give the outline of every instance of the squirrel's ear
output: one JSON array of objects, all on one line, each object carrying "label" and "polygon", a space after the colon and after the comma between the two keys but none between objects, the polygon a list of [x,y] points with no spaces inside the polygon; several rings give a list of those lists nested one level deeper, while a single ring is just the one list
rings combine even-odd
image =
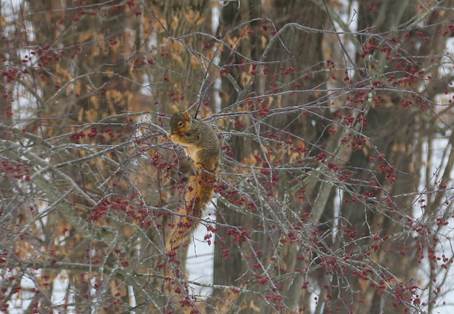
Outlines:
[{"label": "squirrel's ear", "polygon": [[188,111],[185,111],[183,114],[184,119],[188,121],[191,119],[190,115]]}]

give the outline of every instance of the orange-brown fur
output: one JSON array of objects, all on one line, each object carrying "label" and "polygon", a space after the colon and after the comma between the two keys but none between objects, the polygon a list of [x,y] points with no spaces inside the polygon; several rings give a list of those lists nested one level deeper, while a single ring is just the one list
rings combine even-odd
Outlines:
[{"label": "orange-brown fur", "polygon": [[219,161],[219,143],[215,131],[207,124],[201,121],[192,119],[187,112],[183,113],[175,113],[170,122],[171,130],[170,139],[175,143],[183,146],[186,152],[192,160],[194,164],[195,175],[189,177],[189,181],[185,195],[185,206],[178,210],[176,221],[169,234],[166,244],[166,250],[170,251],[189,243],[190,236],[197,225],[204,208],[211,198],[213,193],[213,187],[216,180],[217,172]]}]

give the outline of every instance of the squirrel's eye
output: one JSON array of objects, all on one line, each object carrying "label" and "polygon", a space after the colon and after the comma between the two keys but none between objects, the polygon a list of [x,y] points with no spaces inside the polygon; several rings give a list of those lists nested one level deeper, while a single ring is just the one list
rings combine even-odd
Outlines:
[{"label": "squirrel's eye", "polygon": [[183,125],[183,121],[179,121],[177,125],[179,126],[177,127],[182,127]]}]

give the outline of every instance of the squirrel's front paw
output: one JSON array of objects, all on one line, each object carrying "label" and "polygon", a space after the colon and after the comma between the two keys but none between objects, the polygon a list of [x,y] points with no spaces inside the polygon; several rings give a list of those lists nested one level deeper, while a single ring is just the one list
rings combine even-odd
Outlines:
[{"label": "squirrel's front paw", "polygon": [[176,135],[174,134],[170,134],[168,137],[172,142],[177,143],[178,139]]}]

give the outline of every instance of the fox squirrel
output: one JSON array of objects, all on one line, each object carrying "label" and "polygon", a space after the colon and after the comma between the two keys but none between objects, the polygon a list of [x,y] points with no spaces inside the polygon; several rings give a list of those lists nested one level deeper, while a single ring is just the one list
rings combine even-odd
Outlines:
[{"label": "fox squirrel", "polygon": [[189,244],[190,236],[197,224],[193,219],[201,218],[202,211],[211,198],[219,164],[220,152],[219,142],[215,131],[206,123],[196,119],[192,119],[188,112],[177,112],[171,117],[170,124],[171,131],[170,140],[175,143],[181,145],[192,160],[194,165],[195,174],[189,177],[188,187],[184,197],[185,201],[185,206],[179,209],[176,222],[172,228],[166,241],[166,251],[173,251],[181,245]]}]

